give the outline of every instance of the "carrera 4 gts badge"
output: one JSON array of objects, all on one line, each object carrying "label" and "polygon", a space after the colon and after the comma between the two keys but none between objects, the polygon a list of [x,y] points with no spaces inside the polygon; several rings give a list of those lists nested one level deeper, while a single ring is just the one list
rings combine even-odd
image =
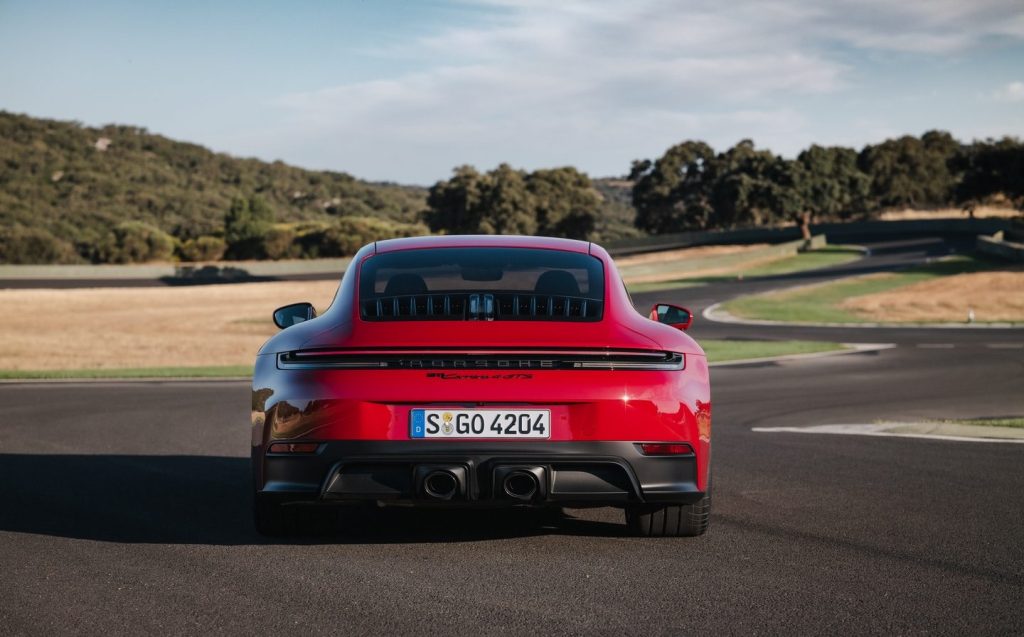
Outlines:
[{"label": "carrera 4 gts badge", "polygon": [[523,373],[495,374],[473,374],[451,373],[427,373],[425,377],[446,380],[519,380],[532,379],[534,375]]}]

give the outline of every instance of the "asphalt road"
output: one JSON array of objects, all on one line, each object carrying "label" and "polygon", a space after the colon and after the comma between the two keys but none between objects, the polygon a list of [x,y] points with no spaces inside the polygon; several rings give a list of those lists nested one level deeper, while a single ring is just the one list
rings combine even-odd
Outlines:
[{"label": "asphalt road", "polygon": [[[0,390],[0,634],[278,633],[291,634],[689,634],[704,631],[769,634],[873,633],[1022,634],[1024,625],[1024,445],[756,432],[751,426],[870,422],[877,418],[964,417],[1024,414],[1024,349],[1024,330],[902,330],[769,328],[713,324],[698,319],[693,332],[699,338],[810,338],[899,344],[880,353],[713,369],[715,501],[710,531],[699,539],[641,539],[626,537],[619,512],[610,509],[574,510],[555,522],[495,513],[388,511],[343,524],[334,532],[293,542],[269,542],[250,530],[247,493],[248,387],[240,383],[6,384]],[[639,305],[653,296],[698,308],[741,292],[815,279],[808,275],[696,288],[635,298]],[[915,244],[879,248],[873,257],[844,270],[897,266],[943,252],[947,245]]]}]

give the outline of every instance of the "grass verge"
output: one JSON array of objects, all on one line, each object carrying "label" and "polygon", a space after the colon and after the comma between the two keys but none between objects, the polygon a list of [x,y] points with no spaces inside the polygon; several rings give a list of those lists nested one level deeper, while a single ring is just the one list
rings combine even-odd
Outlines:
[{"label": "grass verge", "polygon": [[989,418],[969,419],[947,420],[941,421],[946,423],[974,426],[990,426],[1001,427],[1020,428],[1024,429],[1024,417],[1012,417],[1008,418]]},{"label": "grass verge", "polygon": [[762,341],[701,339],[700,343],[707,355],[708,359],[711,363],[799,354],[805,354],[844,350],[843,344],[831,342],[790,340],[786,341]]},{"label": "grass verge", "polygon": [[631,293],[639,293],[695,286],[718,282],[735,280],[741,276],[745,278],[779,275],[840,265],[854,261],[862,256],[861,250],[850,246],[835,245],[782,258],[770,262],[748,267],[737,267],[733,273],[719,275],[686,277],[666,281],[626,284]]},{"label": "grass verge", "polygon": [[191,378],[222,378],[252,376],[252,366],[207,366],[205,367],[168,367],[101,369],[37,370],[0,370],[0,380],[65,379],[128,379]]},{"label": "grass verge", "polygon": [[[725,311],[740,318],[789,322],[855,323],[874,322],[873,318],[863,316],[838,306],[848,298],[877,293],[941,277],[992,269],[998,265],[986,260],[969,256],[959,256],[897,272],[865,276],[805,287],[795,290],[742,297],[727,302],[722,306]],[[936,322],[941,321],[941,317],[936,317]]]}]

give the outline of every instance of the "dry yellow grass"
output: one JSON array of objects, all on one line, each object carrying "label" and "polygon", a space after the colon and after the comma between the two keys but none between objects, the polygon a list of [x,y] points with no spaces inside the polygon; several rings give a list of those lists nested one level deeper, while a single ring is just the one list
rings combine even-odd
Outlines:
[{"label": "dry yellow grass", "polygon": [[[780,260],[780,256],[769,256],[745,261],[739,264],[725,265],[718,267],[708,267],[685,270],[685,277],[689,279],[716,276],[730,276],[737,275],[744,271],[767,265]],[[624,273],[622,277],[626,284],[656,283],[679,280],[682,275],[679,270],[659,273],[640,275],[632,275]]]},{"label": "dry yellow grass", "polygon": [[[704,267],[695,267],[691,262],[722,256],[755,252],[771,245],[762,243],[746,245],[720,245],[695,247],[643,254],[615,259],[618,268],[627,284],[653,283],[677,280],[684,274],[687,278],[729,275],[734,275],[745,270],[762,266],[780,259],[779,255],[762,256],[755,258],[753,254],[749,259],[738,263],[711,265],[712,261]],[[664,266],[677,263],[680,269],[665,269],[656,272],[638,273],[628,271],[631,267]]]},{"label": "dry yellow grass", "polygon": [[276,331],[270,317],[274,308],[292,302],[308,300],[320,310],[328,307],[338,286],[336,281],[317,282],[282,282],[190,287],[0,290],[0,303],[6,310],[0,314],[0,369],[57,369],[248,365],[263,342]]},{"label": "dry yellow grass", "polygon": [[[947,218],[968,218],[968,213],[959,207],[934,210],[918,210],[910,209],[886,211],[880,214],[879,219],[884,221],[940,219]],[[1010,218],[1020,215],[1021,212],[1010,207],[990,206],[978,206],[974,213],[975,218],[987,218],[991,217]]]},{"label": "dry yellow grass", "polygon": [[1024,321],[1024,270],[968,273],[934,279],[883,292],[849,298],[840,304],[841,308],[875,320],[889,321],[933,322],[939,320],[966,320],[969,311],[973,309],[976,321]]},{"label": "dry yellow grass", "polygon": [[703,246],[657,252],[618,258],[614,259],[619,269],[635,265],[694,259],[752,251],[768,246],[770,244],[751,244],[749,245],[725,245]]}]

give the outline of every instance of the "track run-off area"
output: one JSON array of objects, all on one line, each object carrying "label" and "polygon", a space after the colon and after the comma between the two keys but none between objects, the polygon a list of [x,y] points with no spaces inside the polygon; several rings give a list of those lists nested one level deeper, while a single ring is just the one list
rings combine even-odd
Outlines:
[{"label": "track run-off area", "polygon": [[952,246],[938,239],[872,245],[870,257],[827,270],[633,295],[642,310],[655,301],[679,303],[695,311],[694,338],[793,339],[894,344],[892,348],[836,356],[712,368],[714,503],[710,531],[698,539],[628,538],[619,510],[569,510],[554,519],[518,513],[381,510],[345,520],[323,533],[287,541],[270,541],[252,531],[249,508],[249,387],[241,382],[8,383],[0,386],[0,634],[672,634],[706,632],[775,634],[868,633],[1021,634],[1024,628],[1024,445],[856,435],[819,435],[753,429],[1024,415],[1024,329],[854,328],[743,325],[711,322],[700,317],[705,308],[738,295],[914,264],[947,253]]}]

